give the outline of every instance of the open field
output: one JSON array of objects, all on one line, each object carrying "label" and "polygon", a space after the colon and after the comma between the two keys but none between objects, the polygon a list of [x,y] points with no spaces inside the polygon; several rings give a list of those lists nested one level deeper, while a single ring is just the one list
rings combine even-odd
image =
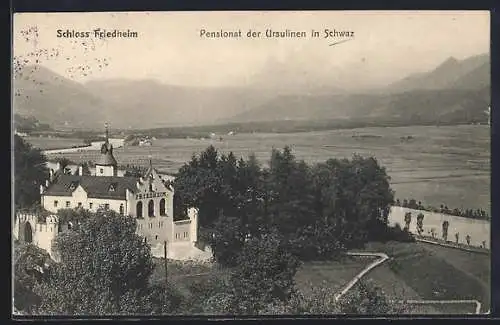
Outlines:
[{"label": "open field", "polygon": [[44,137],[25,137],[24,140],[29,142],[35,147],[43,150],[54,149],[70,148],[74,146],[84,146],[83,139],[69,138],[64,138],[50,137],[52,138]]},{"label": "open field", "polygon": [[[395,191],[397,198],[413,198],[427,205],[437,206],[444,204],[451,208],[482,208],[489,213],[491,196],[490,191],[490,127],[481,125],[462,125],[460,126],[424,126],[371,128],[280,134],[237,134],[233,136],[222,135],[223,139],[203,139],[158,139],[149,147],[123,147],[115,150],[115,156],[120,164],[147,165],[151,154],[154,165],[162,172],[175,173],[182,164],[189,160],[193,153],[199,153],[211,144],[223,152],[233,151],[237,157],[254,153],[263,164],[267,163],[272,148],[282,148],[288,144],[292,147],[297,157],[311,163],[320,162],[330,158],[349,158],[354,153],[365,155],[374,155],[387,170],[392,179],[392,187]],[[81,161],[95,160],[99,154],[98,150],[78,153],[68,153],[63,155],[76,162]]]}]

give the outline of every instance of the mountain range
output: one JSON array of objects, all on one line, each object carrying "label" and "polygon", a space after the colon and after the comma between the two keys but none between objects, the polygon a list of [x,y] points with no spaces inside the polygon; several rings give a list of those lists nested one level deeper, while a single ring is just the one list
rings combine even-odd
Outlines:
[{"label": "mountain range", "polygon": [[113,128],[129,129],[228,123],[258,121],[381,118],[398,118],[405,121],[425,122],[454,121],[458,123],[488,119],[484,113],[490,102],[490,58],[487,53],[460,60],[449,58],[432,70],[411,75],[391,84],[369,90],[343,91],[341,84],[326,86],[309,84],[307,88],[294,88],[291,92],[284,89],[257,86],[208,88],[171,85],[154,80],[135,80],[119,79],[97,80],[81,83],[65,78],[42,66],[27,66],[14,78],[14,89],[17,94],[14,100],[15,113],[25,116],[31,116],[55,128],[100,129],[105,121],[111,122]]}]

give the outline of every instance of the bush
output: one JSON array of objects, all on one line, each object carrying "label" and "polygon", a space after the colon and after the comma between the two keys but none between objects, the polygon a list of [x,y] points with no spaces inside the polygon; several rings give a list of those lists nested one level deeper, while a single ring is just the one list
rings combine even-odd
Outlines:
[{"label": "bush", "polygon": [[374,232],[372,238],[374,240],[384,242],[390,241],[407,242],[415,242],[415,236],[406,229],[402,229],[399,223],[397,223],[393,226],[384,226],[382,225],[374,226]]}]

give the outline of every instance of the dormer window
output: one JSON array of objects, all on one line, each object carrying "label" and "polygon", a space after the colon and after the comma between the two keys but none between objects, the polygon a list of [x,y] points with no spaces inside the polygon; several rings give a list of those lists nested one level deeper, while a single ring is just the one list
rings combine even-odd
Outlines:
[{"label": "dormer window", "polygon": [[116,183],[112,183],[109,187],[109,191],[112,192],[116,191],[117,184]]},{"label": "dormer window", "polygon": [[74,182],[71,182],[70,186],[70,190],[75,190],[77,188],[78,184],[78,182],[76,181],[72,181]]}]

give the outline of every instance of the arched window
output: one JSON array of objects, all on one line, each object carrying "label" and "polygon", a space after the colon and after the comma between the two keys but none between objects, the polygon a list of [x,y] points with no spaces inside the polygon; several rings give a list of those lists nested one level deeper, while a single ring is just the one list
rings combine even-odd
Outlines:
[{"label": "arched window", "polygon": [[138,201],[140,202],[137,202],[136,209],[136,217],[138,218],[142,218],[143,216],[143,206],[142,201]]},{"label": "arched window", "polygon": [[154,217],[154,201],[152,200],[150,200],[148,204],[148,216],[150,217]]},{"label": "arched window", "polygon": [[124,215],[124,205],[122,204],[120,204],[119,211],[120,214],[123,215]]},{"label": "arched window", "polygon": [[31,225],[27,222],[25,223],[24,232],[24,242],[26,243],[30,243],[32,242],[33,232]]},{"label": "arched window", "polygon": [[163,197],[160,201],[160,214],[161,216],[165,216],[166,215],[165,206],[165,200]]}]

